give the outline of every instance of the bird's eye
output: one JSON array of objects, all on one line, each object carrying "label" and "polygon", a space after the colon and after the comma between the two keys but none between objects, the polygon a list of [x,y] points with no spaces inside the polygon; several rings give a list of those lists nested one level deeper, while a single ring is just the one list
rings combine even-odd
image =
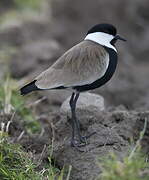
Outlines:
[{"label": "bird's eye", "polygon": [[110,41],[110,45],[111,44],[114,46],[117,40],[115,37]]}]

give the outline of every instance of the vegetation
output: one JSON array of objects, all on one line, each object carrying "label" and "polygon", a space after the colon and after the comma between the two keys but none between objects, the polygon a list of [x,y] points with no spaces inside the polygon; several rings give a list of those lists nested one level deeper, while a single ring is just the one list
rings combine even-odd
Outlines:
[{"label": "vegetation", "polygon": [[1,23],[0,31],[2,28],[2,30],[9,26],[9,25],[16,24],[21,24],[22,22],[27,20],[28,21],[35,19],[38,21],[39,19],[43,17],[45,12],[44,13],[43,7],[46,6],[47,6],[47,0],[24,0],[26,1],[20,0],[14,0],[10,3],[12,3],[12,6],[8,8],[7,8],[6,4],[5,6],[6,10],[1,14],[0,19],[0,25]]},{"label": "vegetation", "polygon": [[17,8],[20,9],[39,9],[41,4],[41,1],[39,0],[28,0],[24,1],[20,0],[14,0],[14,2]]},{"label": "vegetation", "polygon": [[100,177],[100,180],[148,180],[149,178],[149,164],[145,155],[141,151],[141,141],[144,135],[147,125],[147,118],[145,121],[144,128],[140,134],[140,138],[139,139],[136,143],[131,151],[127,156],[123,157],[121,161],[117,158],[116,154],[111,153],[110,155],[103,159],[102,160],[101,166],[102,170],[102,173]]},{"label": "vegetation", "polygon": [[[55,180],[55,178],[59,180],[63,180],[64,174],[64,167],[60,172],[60,170],[56,168],[51,165],[50,156],[49,159],[49,165],[48,165],[41,170],[39,171],[36,170],[37,166],[37,164],[35,164],[31,158],[31,156],[25,152],[23,150],[21,146],[17,144],[13,144],[9,142],[8,141],[6,134],[6,133],[1,130],[0,133],[0,179],[3,180],[45,180]],[[67,180],[69,179],[71,169],[70,168],[67,176]]]},{"label": "vegetation", "polygon": [[19,145],[8,143],[7,140],[1,138],[0,147],[0,179],[11,180],[17,180],[30,179],[34,179],[34,177],[36,177],[35,179],[40,179],[41,175],[41,174],[36,172],[35,170],[35,166],[28,156],[28,154],[24,152],[23,151],[21,147]]},{"label": "vegetation", "polygon": [[[14,138],[9,136],[8,131],[9,126],[7,126],[7,122],[1,122],[0,118],[0,179],[3,180],[52,180],[56,179],[59,180],[63,180],[65,175],[67,180],[69,180],[71,169],[71,165],[68,170],[68,174],[66,168],[59,169],[53,164],[51,147],[49,147],[49,152],[51,152],[48,158],[46,163],[39,170],[40,162],[40,157],[39,162],[33,161],[36,155],[30,152],[28,154],[19,143],[17,144],[10,142]],[[40,134],[41,130],[41,126],[40,122],[36,120],[36,115],[31,107],[29,106],[24,97],[20,96],[18,92],[18,86],[15,80],[10,77],[10,75],[3,75],[4,79],[0,79],[0,115],[5,116],[9,115],[12,116],[15,112],[20,118],[21,122],[24,126],[25,131],[32,136],[34,134]],[[1,26],[0,31],[2,31],[10,25],[17,22],[17,24],[25,20],[31,20],[35,18],[38,20],[40,15],[42,14],[42,5],[46,0],[41,1],[39,0],[28,0],[24,1],[20,0],[12,0],[11,5],[7,10],[7,6],[5,6],[6,10],[1,14],[0,21]],[[9,72],[8,65],[9,61],[14,53],[19,50],[14,46],[4,45],[0,50],[0,65],[3,65],[5,69],[4,74]],[[4,3],[2,1],[2,5],[5,5],[5,0]]]},{"label": "vegetation", "polygon": [[127,156],[122,159],[122,161],[118,160],[117,156],[116,155],[111,153],[103,162],[102,165],[102,169],[103,171],[101,176],[101,180],[148,180],[149,178],[149,171],[147,176],[146,171],[149,167],[149,163],[146,160],[145,156],[140,152],[136,152],[130,160],[128,156]]},{"label": "vegetation", "polygon": [[[48,158],[48,162],[46,164],[42,169],[37,171],[40,162],[34,162],[34,154],[30,155],[32,154],[25,152],[21,146],[22,145],[11,143],[9,139],[8,130],[7,124],[4,122],[0,122],[0,179],[5,180],[42,180],[46,179],[50,180],[54,180],[55,178],[59,180],[63,180],[64,178],[64,174],[66,177],[67,175],[67,180],[68,180],[70,175],[71,167],[69,168],[68,173],[66,176],[66,174],[64,170],[64,168],[61,170],[52,165],[52,159],[51,161],[52,154],[52,150],[53,148],[49,146],[49,152],[51,152]],[[9,114],[13,114],[15,112],[21,117],[22,121],[23,124],[24,122],[24,127],[27,132],[31,134],[35,133],[39,133],[40,127],[41,127],[39,123],[35,118],[31,108],[27,107],[24,98],[20,96],[18,92],[16,90],[16,85],[15,81],[8,77],[7,77],[3,84],[1,81],[0,88],[0,114],[4,116]]]},{"label": "vegetation", "polygon": [[25,127],[26,131],[29,133],[36,133],[40,132],[41,128],[39,121],[38,122],[35,118],[35,116],[31,110],[31,108],[27,107],[26,103],[25,102],[23,97],[21,96],[20,95],[16,89],[17,86],[15,81],[8,77],[7,76],[6,81],[5,79],[3,84],[1,81],[0,86],[0,107],[2,112],[0,113],[6,114],[10,114],[13,112],[17,112],[17,113],[21,118]]}]

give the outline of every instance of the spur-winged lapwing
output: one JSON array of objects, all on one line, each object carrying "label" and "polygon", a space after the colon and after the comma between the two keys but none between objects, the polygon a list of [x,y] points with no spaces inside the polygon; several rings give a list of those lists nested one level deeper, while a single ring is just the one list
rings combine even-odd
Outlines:
[{"label": "spur-winged lapwing", "polygon": [[118,39],[125,41],[125,40],[117,34],[117,30],[113,25],[109,24],[97,24],[89,30],[84,40],[70,49],[59,58],[53,65],[36,77],[33,81],[21,88],[21,95],[25,95],[33,91],[41,90],[62,89],[68,89],[72,90],[72,95],[70,99],[70,105],[72,116],[71,120],[72,122],[72,134],[71,145],[77,147],[81,144],[86,143],[86,139],[95,133],[93,133],[87,136],[82,136],[80,132],[80,128],[79,123],[76,117],[76,104],[81,91],[82,92],[94,89],[99,87],[103,85],[110,80],[115,71],[117,64],[117,52],[115,44]]}]

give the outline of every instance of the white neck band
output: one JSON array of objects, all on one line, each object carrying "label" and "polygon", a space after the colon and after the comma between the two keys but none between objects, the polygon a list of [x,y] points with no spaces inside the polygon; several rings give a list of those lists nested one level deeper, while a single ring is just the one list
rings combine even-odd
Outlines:
[{"label": "white neck band", "polygon": [[112,49],[116,51],[117,52],[116,48],[109,42],[114,38],[114,36],[106,33],[100,32],[96,32],[94,33],[88,34],[85,38],[85,40],[90,40],[95,42],[99,44]]}]

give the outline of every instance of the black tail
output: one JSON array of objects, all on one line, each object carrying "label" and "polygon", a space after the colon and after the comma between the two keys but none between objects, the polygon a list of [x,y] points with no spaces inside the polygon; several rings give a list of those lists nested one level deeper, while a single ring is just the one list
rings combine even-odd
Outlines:
[{"label": "black tail", "polygon": [[35,84],[36,80],[35,80],[30,83],[21,88],[20,91],[21,95],[25,95],[33,91],[39,90],[39,89]]}]

